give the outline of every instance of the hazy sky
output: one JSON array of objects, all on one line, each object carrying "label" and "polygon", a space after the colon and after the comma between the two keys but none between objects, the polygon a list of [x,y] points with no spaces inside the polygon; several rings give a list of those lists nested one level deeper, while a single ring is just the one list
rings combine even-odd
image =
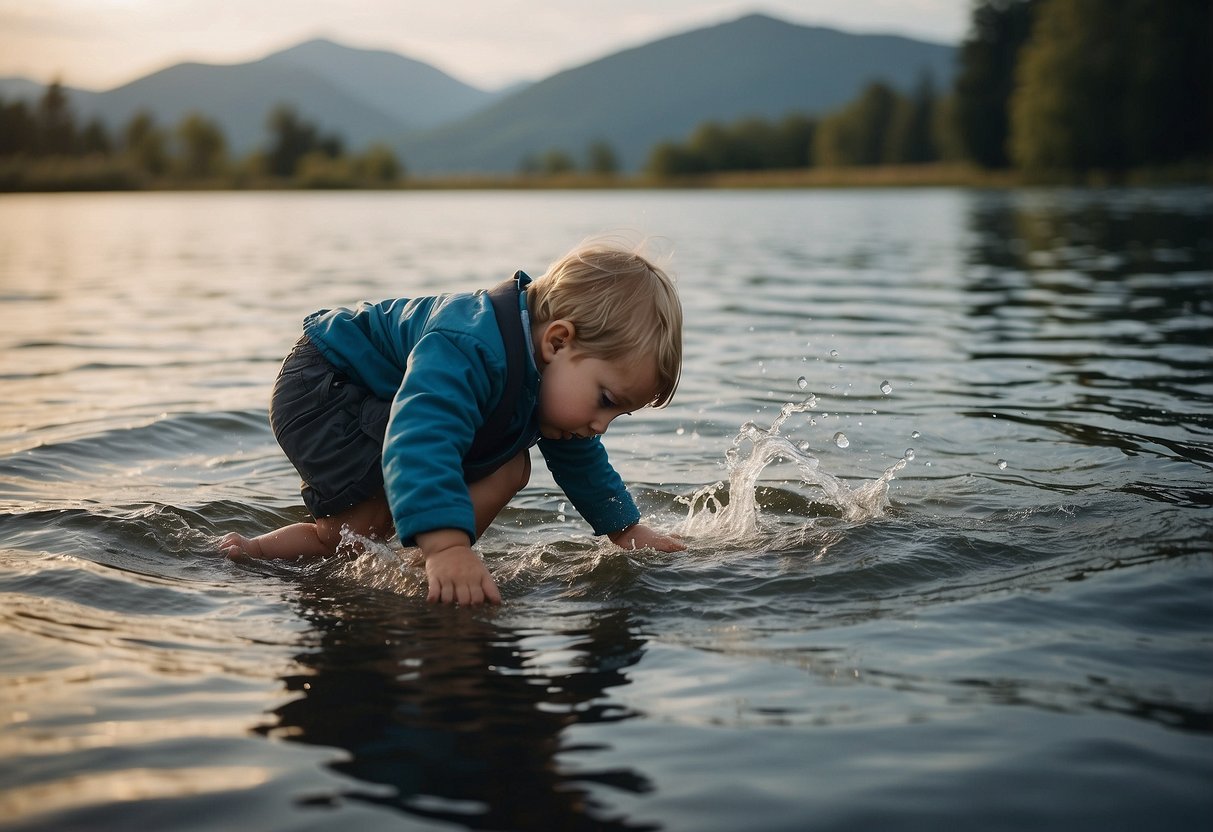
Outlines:
[{"label": "hazy sky", "polygon": [[0,76],[23,76],[43,82],[59,77],[68,86],[105,90],[177,62],[239,63],[319,35],[351,46],[388,49],[431,64],[468,83],[489,89],[524,79],[532,80],[656,38],[759,11],[797,23],[828,26],[854,32],[902,34],[936,42],[958,43],[967,29],[970,0],[0,0]]}]

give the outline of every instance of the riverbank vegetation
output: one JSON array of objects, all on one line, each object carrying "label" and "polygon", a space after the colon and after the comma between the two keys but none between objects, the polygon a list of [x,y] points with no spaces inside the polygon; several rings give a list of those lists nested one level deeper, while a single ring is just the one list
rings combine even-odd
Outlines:
[{"label": "riverbank vegetation", "polygon": [[1213,181],[1213,72],[1210,67],[1212,10],[1207,0],[1174,0],[1162,5],[1143,0],[983,0],[974,4],[970,32],[958,52],[959,70],[952,88],[939,91],[929,74],[918,79],[911,92],[900,92],[886,81],[872,81],[855,100],[831,114],[790,113],[779,119],[748,118],[732,123],[705,122],[685,138],[655,145],[639,172],[624,174],[608,141],[595,141],[581,155],[564,148],[539,149],[520,160],[516,174],[410,178],[398,153],[385,143],[348,153],[340,136],[323,133],[304,116],[283,105],[267,115],[264,147],[239,159],[230,154],[222,126],[198,112],[173,125],[158,125],[150,113],[140,113],[115,133],[98,121],[79,124],[62,86],[53,83],[36,104],[0,101],[0,191],[248,188],[835,187],[874,185],[1011,185],[1031,183],[1130,184]]}]

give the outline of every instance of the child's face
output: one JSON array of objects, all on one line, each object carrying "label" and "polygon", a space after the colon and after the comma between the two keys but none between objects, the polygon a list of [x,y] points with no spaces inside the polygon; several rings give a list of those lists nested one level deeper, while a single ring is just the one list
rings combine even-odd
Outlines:
[{"label": "child's face", "polygon": [[612,420],[618,416],[641,408],[651,403],[656,397],[656,367],[654,361],[626,360],[608,361],[587,356],[574,346],[567,345],[554,352],[543,368],[539,409],[539,424],[541,435],[548,439],[586,438],[604,433]]}]

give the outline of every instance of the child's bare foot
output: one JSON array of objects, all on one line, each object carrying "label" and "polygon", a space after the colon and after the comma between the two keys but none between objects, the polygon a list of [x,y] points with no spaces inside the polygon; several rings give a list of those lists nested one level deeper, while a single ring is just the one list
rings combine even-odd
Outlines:
[{"label": "child's bare foot", "polygon": [[225,535],[220,541],[218,547],[220,552],[229,559],[239,559],[243,557],[260,558],[264,557],[261,547],[256,538],[249,539],[235,532]]}]

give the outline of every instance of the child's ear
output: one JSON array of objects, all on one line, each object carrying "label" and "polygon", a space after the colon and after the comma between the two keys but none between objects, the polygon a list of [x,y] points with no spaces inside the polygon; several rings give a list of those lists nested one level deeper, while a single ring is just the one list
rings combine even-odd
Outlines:
[{"label": "child's ear", "polygon": [[571,345],[575,334],[575,326],[569,321],[561,319],[548,323],[544,328],[541,340],[541,349],[542,357],[545,362],[550,362],[559,350]]}]

